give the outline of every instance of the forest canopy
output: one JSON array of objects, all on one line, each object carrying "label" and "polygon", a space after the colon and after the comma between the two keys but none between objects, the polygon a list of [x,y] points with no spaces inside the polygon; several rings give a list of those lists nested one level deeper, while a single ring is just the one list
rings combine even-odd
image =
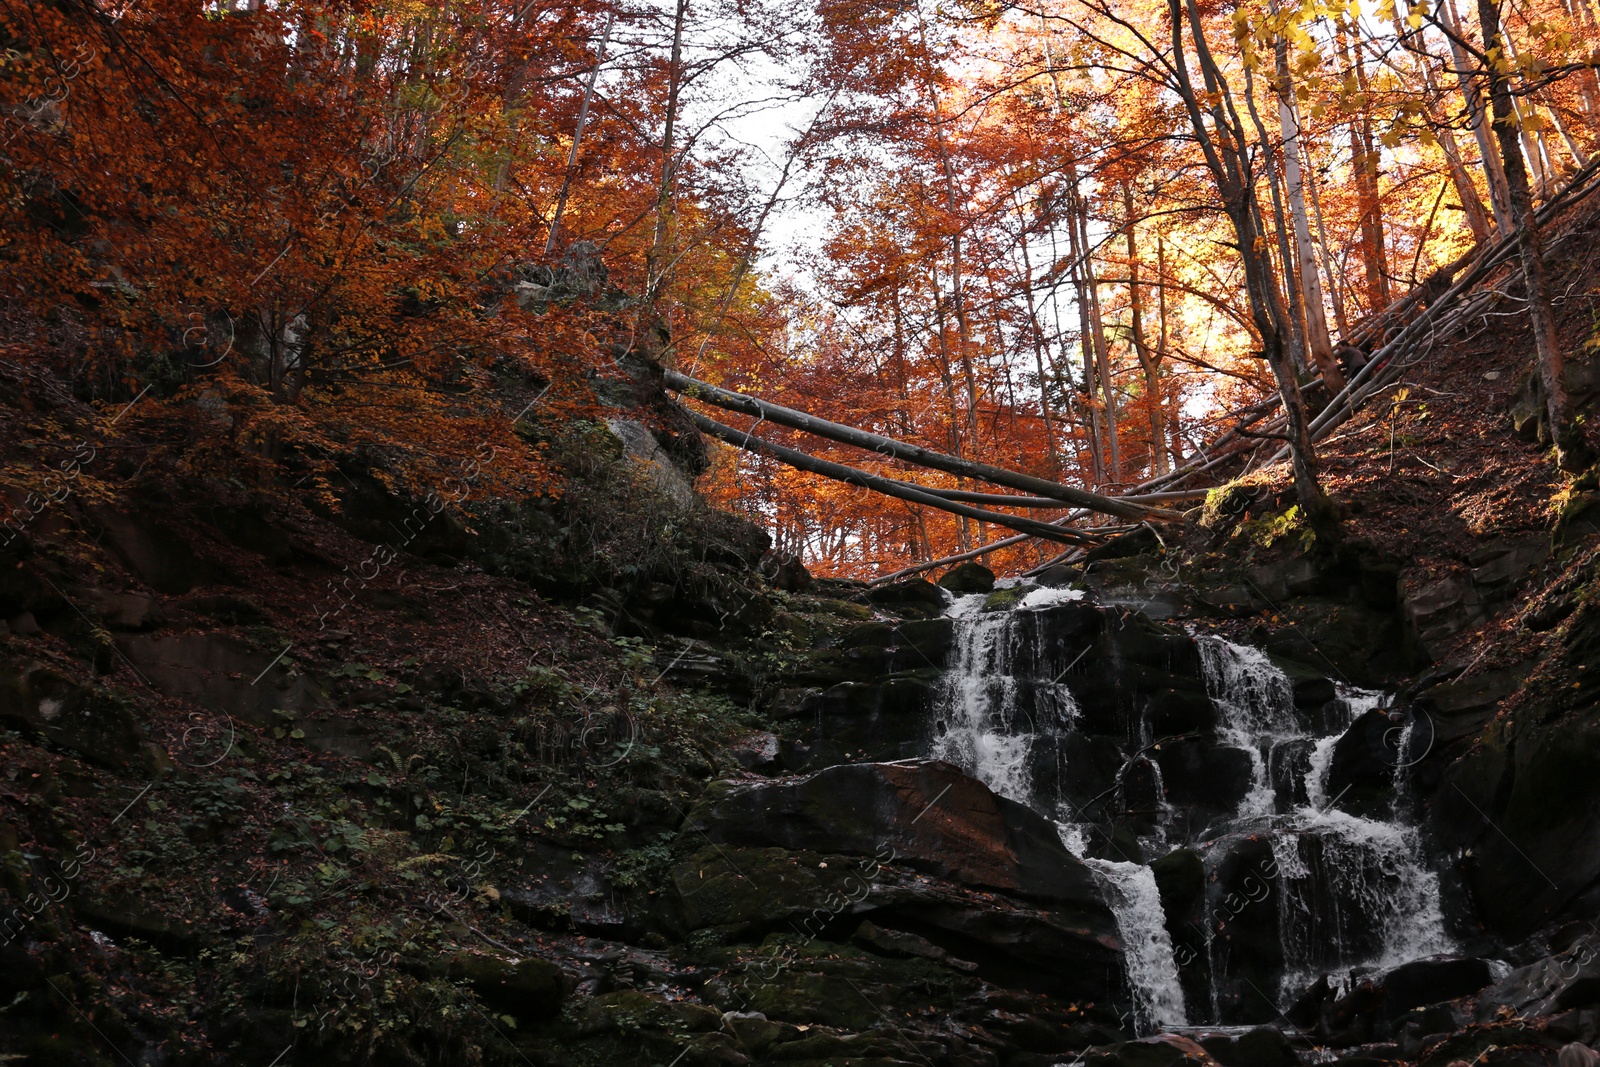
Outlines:
[{"label": "forest canopy", "polygon": [[[1036,3],[825,0],[811,10],[748,0],[413,0],[409,2],[6,0],[0,7],[5,134],[0,135],[0,284],[7,358],[46,362],[105,412],[158,426],[189,472],[275,491],[306,483],[328,494],[337,456],[364,454],[390,483],[423,492],[456,480],[464,496],[560,494],[562,477],[548,452],[563,428],[602,416],[593,384],[631,357],[926,448],[1108,493],[1130,490],[1200,455],[1253,405],[1282,404],[1286,444],[1303,504],[1321,494],[1306,421],[1384,341],[1379,312],[1433,303],[1475,246],[1519,241],[1543,381],[1559,383],[1560,371],[1531,213],[1590,165],[1600,127],[1596,12],[1590,0],[1292,4],[1271,0],[1040,0]],[[981,545],[998,534],[983,523],[823,480],[766,457],[720,447],[702,488],[773,531],[778,547],[826,573],[870,576]],[[947,491],[974,485],[768,425],[760,434],[825,458]],[[1545,389],[1558,455],[1575,464],[1587,447],[1558,387]],[[1029,540],[989,560],[1038,564],[1060,547]]]}]

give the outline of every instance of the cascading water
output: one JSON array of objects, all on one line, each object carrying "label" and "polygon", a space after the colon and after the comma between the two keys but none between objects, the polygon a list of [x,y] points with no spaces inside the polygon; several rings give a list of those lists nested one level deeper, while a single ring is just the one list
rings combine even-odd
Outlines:
[{"label": "cascading water", "polygon": [[[1342,810],[1328,786],[1340,737],[1362,714],[1384,705],[1385,694],[1338,685],[1335,698],[1309,710],[1296,707],[1294,683],[1262,650],[1200,635],[1187,655],[1198,653],[1199,673],[1216,714],[1214,749],[1236,749],[1248,755],[1249,783],[1221,835],[1190,842],[1210,873],[1222,869],[1231,850],[1266,837],[1271,853],[1267,880],[1277,882],[1276,907],[1249,920],[1275,919],[1280,949],[1280,996],[1294,996],[1318,976],[1361,966],[1384,968],[1451,948],[1441,912],[1438,876],[1424,865],[1417,832],[1400,821],[1365,818]],[[1042,735],[1040,720],[1073,735],[1084,729],[1072,691],[1061,679],[1092,648],[1074,648],[1051,637],[1052,608],[1082,597],[1076,592],[1033,589],[1008,610],[985,610],[984,596],[959,597],[951,609],[956,639],[941,686],[933,754],[959,764],[999,793],[1053,815],[1065,809],[1034,793],[1029,754]],[[1205,987],[1191,987],[1187,1010],[1182,976],[1153,870],[1108,837],[1108,825],[1080,821],[1074,808],[1073,821],[1058,823],[1062,841],[1100,875],[1119,926],[1137,1029],[1147,1033],[1184,1025]],[[1115,744],[1124,754],[1104,794],[1117,798],[1119,816],[1151,816],[1132,800],[1154,801],[1161,828],[1176,810],[1168,801],[1159,749],[1141,718],[1117,742],[1107,739],[1105,725],[1084,746]],[[1204,953],[1209,956],[1209,1016],[1219,1022],[1230,1012],[1217,993],[1230,962],[1212,928],[1235,920],[1207,897]],[[1170,851],[1165,828],[1136,840],[1148,859]],[[1405,732],[1395,728],[1402,747],[1395,778],[1397,794],[1403,783]],[[1103,660],[1120,672],[1119,650],[1112,646]],[[1065,612],[1098,610],[1085,604]]]},{"label": "cascading water", "polygon": [[1090,858],[1086,861],[1111,888],[1110,900],[1125,948],[1125,964],[1133,996],[1137,1027],[1143,1033],[1186,1025],[1187,1019],[1177,962],[1152,868],[1135,863]]},{"label": "cascading water", "polygon": [[[1019,648],[1014,611],[984,611],[984,595],[960,597],[950,611],[956,627],[952,657],[940,682],[936,731],[931,754],[961,766],[1002,796],[1028,803],[1032,789],[1027,763],[1035,726],[1018,697],[1021,684],[1027,683],[1034,699],[1048,702],[1054,721],[1071,721],[1075,708],[1070,690],[1057,679],[1017,673],[1047,660],[1037,649]],[[1036,590],[1017,603],[1017,611],[1032,610],[1079,597],[1052,590]]]}]

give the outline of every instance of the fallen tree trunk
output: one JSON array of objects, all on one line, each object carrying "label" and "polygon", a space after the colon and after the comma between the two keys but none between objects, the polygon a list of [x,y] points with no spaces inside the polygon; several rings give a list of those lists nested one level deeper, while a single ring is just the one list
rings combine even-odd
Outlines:
[{"label": "fallen tree trunk", "polygon": [[664,371],[664,383],[682,394],[725,409],[752,416],[917,465],[980,480],[1064,502],[1074,506],[1135,521],[1154,519],[1170,522],[1183,522],[1181,513],[1120,500],[986,464],[962,459],[820,418],[731,391],[683,375],[669,369]]},{"label": "fallen tree trunk", "polygon": [[932,495],[908,484],[819,458],[754,436],[691,411],[688,415],[702,432],[754,453],[770,456],[798,469],[871,490],[885,495],[1016,530],[1022,533],[1067,544],[1097,544],[1096,540],[1078,533],[1039,521],[978,508]]}]

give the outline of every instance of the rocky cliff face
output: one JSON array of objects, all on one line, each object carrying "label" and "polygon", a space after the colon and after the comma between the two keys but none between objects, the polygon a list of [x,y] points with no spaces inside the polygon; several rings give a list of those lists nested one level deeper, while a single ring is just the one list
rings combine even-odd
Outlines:
[{"label": "rocky cliff face", "polygon": [[1593,933],[1600,851],[1593,745],[1593,553],[1580,525],[1596,489],[1576,485],[1553,529],[1488,529],[1448,568],[1365,542],[1323,547],[1271,536],[1288,506],[1257,485],[1173,545],[1136,537],[1082,565],[999,586],[979,568],[878,587],[808,577],[790,561],[764,560],[765,536],[684,496],[695,458],[636,404],[577,450],[584,488],[565,501],[503,502],[453,523],[352,469],[349,513],[197,486],[57,500],[0,552],[0,803],[6,804],[0,1050],[47,1064],[268,1062],[651,1064],[667,1063],[1206,1064],[1549,1062],[1562,1041],[1597,1036]]}]

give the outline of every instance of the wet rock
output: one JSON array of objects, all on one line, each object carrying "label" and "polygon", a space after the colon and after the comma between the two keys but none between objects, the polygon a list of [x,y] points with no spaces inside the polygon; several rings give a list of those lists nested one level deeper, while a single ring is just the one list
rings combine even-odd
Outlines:
[{"label": "wet rock", "polygon": [[868,603],[883,611],[903,618],[916,619],[928,619],[943,614],[947,601],[947,594],[934,584],[922,579],[909,579],[869,589],[863,595]]},{"label": "wet rock", "polygon": [[895,861],[957,882],[1100,911],[1106,908],[1099,884],[1089,869],[1062,846],[1053,824],[1026,807],[999,795],[943,761],[914,760],[898,763],[837,766],[805,777],[744,785],[722,783],[712,786],[690,814],[688,828],[716,844],[882,855],[890,848]]},{"label": "wet rock", "polygon": [[1328,797],[1340,797],[1338,807],[1360,814],[1377,815],[1384,811],[1391,799],[1396,768],[1401,761],[1399,745],[1405,730],[1404,718],[1398,713],[1375,709],[1361,715],[1335,743],[1326,786]]},{"label": "wet rock", "polygon": [[1211,1055],[1199,1043],[1187,1037],[1171,1034],[1155,1036],[1093,1049],[1083,1055],[1083,1062],[1091,1067],[1204,1067],[1211,1062]]},{"label": "wet rock", "polygon": [[1493,978],[1488,960],[1454,957],[1430,957],[1411,961],[1383,974],[1379,980],[1385,992],[1383,1011],[1391,1018],[1397,1018],[1414,1008],[1437,1004],[1480,991],[1490,984]]},{"label": "wet rock", "polygon": [[[1501,937],[1518,940],[1547,923],[1600,877],[1600,780],[1594,773],[1600,762],[1600,735],[1590,715],[1581,715],[1522,731],[1511,745],[1502,730],[1490,729],[1446,771],[1427,811],[1428,825],[1443,847],[1463,857],[1457,869],[1486,928]],[[1537,703],[1518,717],[1537,722],[1541,710]]]},{"label": "wet rock", "polygon": [[907,621],[894,625],[886,652],[886,666],[890,671],[929,669],[943,669],[954,641],[955,621],[946,617],[934,619]]},{"label": "wet rock", "polygon": [[1206,917],[1206,873],[1204,863],[1199,853],[1189,849],[1177,849],[1151,864],[1159,893],[1167,930],[1172,941],[1175,961],[1186,1004],[1199,1005],[1210,1003],[1210,964],[1205,933]]},{"label": "wet rock", "polygon": [[1485,989],[1478,995],[1476,1013],[1479,1022],[1498,1018],[1507,1007],[1515,1014],[1522,1017],[1552,1014],[1573,1009],[1591,1007],[1600,999],[1600,935],[1587,935],[1565,951],[1514,970]]},{"label": "wet rock", "polygon": [[1300,1060],[1288,1038],[1277,1027],[1264,1026],[1251,1029],[1242,1034],[1212,1035],[1199,1037],[1199,1043],[1222,1067],[1297,1067]]},{"label": "wet rock", "polygon": [[937,584],[941,587],[957,595],[976,594],[987,594],[994,590],[995,582],[995,573],[988,568],[974,561],[968,561],[956,565],[940,577]]},{"label": "wet rock", "polygon": [[1056,564],[1039,573],[1035,579],[1039,585],[1049,588],[1070,588],[1077,584],[1083,578],[1083,567],[1075,565]]},{"label": "wet rock", "polygon": [[1211,928],[1210,954],[1216,1000],[1223,1019],[1252,1023],[1269,1023],[1279,1017],[1280,1009],[1262,990],[1276,990],[1285,964],[1284,947],[1279,924],[1279,901],[1283,888],[1272,841],[1269,835],[1235,835],[1219,839],[1203,850],[1207,872],[1204,922]]},{"label": "wet rock", "polygon": [[1232,813],[1252,786],[1253,762],[1249,754],[1241,749],[1220,746],[1208,738],[1196,737],[1165,742],[1153,756],[1161,767],[1168,801],[1175,806],[1204,809],[1208,812]]}]

